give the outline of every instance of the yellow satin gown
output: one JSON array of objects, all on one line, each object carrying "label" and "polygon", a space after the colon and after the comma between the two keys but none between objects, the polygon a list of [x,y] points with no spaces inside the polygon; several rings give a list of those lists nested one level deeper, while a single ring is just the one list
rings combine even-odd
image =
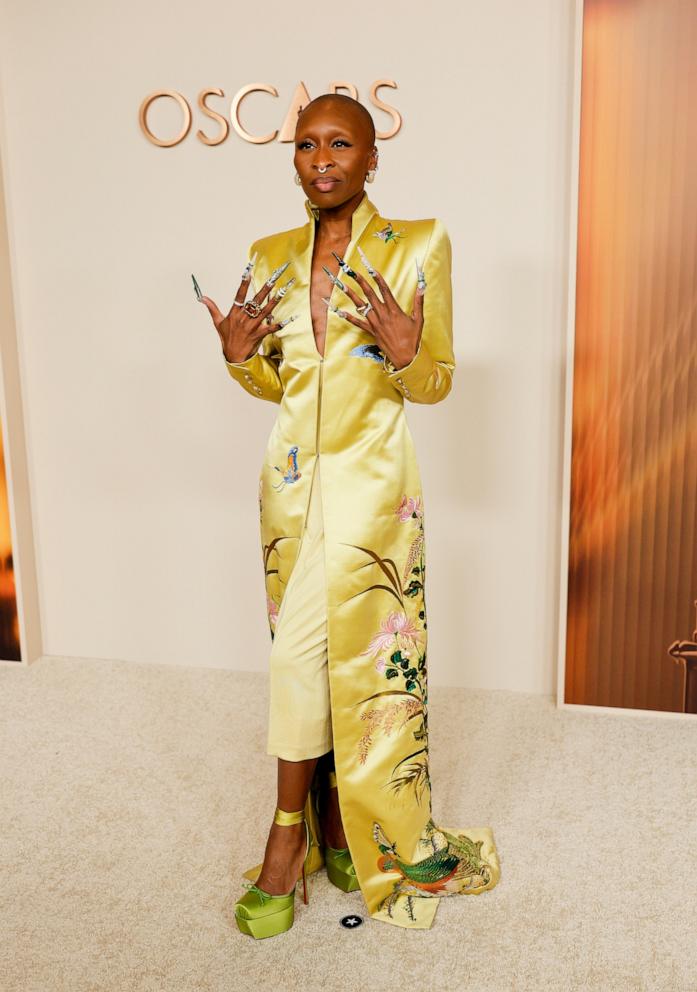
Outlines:
[{"label": "yellow satin gown", "polygon": [[[251,279],[255,293],[278,265],[291,261],[276,288],[295,275],[295,282],[273,311],[277,321],[295,314],[297,318],[264,338],[257,353],[242,363],[225,362],[229,372],[251,396],[280,404],[259,473],[260,534],[270,637],[297,557],[308,511],[313,472],[321,456],[321,492],[325,547],[327,654],[333,745],[342,821],[365,905],[372,918],[407,928],[430,928],[442,896],[481,893],[497,885],[501,869],[491,827],[449,828],[433,822],[428,752],[427,623],[425,592],[425,509],[415,448],[404,410],[404,401],[431,404],[445,400],[453,385],[451,242],[440,219],[385,219],[365,193],[353,214],[345,262],[371,280],[356,248],[384,277],[402,310],[411,313],[417,285],[416,258],[425,272],[424,322],[415,358],[397,370],[370,335],[329,309],[323,357],[317,350],[310,313],[310,278],[318,207],[308,199],[306,224],[262,238],[250,245],[249,256],[258,255]],[[355,312],[349,298],[327,278],[327,294],[333,305]],[[356,282],[339,271],[338,276],[362,294]]]}]

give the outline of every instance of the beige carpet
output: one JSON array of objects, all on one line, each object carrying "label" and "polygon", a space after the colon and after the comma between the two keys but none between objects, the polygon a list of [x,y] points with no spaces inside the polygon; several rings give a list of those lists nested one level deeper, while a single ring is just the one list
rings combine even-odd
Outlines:
[{"label": "beige carpet", "polygon": [[107,662],[46,658],[26,670],[0,667],[3,721],[0,733],[2,814],[0,916],[2,935],[0,986],[4,992],[217,992],[302,990],[306,992],[540,990],[661,990],[679,992],[697,991],[697,722],[557,710],[552,699],[518,693],[432,689],[429,714],[434,817],[440,824],[492,827],[501,858],[502,880],[491,892],[442,900],[431,931],[404,930],[368,919],[356,931],[341,928],[340,916],[364,909],[360,893],[343,894],[322,873],[311,877],[309,907],[296,895],[296,923],[287,934],[258,942],[238,932],[232,916],[244,869],[260,861],[275,804],[276,761],[265,754],[266,678],[255,674]]}]

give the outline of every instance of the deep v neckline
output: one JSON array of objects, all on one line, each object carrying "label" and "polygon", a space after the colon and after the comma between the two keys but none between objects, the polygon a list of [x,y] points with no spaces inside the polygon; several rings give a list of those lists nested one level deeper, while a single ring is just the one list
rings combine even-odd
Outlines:
[{"label": "deep v neckline", "polygon": [[[307,282],[308,304],[310,317],[309,322],[309,332],[311,339],[314,356],[321,362],[327,357],[331,318],[332,312],[328,310],[325,328],[324,347],[324,354],[320,353],[317,345],[312,318],[312,278],[313,260],[316,237],[316,232],[319,220],[319,208],[307,198],[305,202],[305,207],[309,217],[310,230],[309,235],[309,246],[307,250]],[[369,199],[367,194],[364,190],[363,198],[354,210],[351,219],[351,238],[343,256],[346,262],[351,264],[351,259],[360,238],[373,216],[378,214],[377,208]],[[327,298],[331,300],[336,287],[333,283]]]},{"label": "deep v neckline", "polygon": [[[329,325],[329,318],[330,312],[328,308],[326,316],[324,338],[324,353],[320,353],[317,344],[317,340],[314,331],[314,323],[312,317],[312,287],[314,252],[318,222],[318,219],[313,219],[311,226],[311,235],[309,255],[308,301],[310,317],[310,332],[312,339],[314,351],[319,361],[323,361],[327,351],[327,340]],[[331,300],[331,291],[329,297]],[[333,292],[334,286],[331,287]]]}]

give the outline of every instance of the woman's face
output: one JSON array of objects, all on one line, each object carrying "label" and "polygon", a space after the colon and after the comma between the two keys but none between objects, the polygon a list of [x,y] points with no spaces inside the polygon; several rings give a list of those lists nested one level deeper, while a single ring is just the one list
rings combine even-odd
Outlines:
[{"label": "woman's face", "polygon": [[[301,114],[296,127],[294,165],[302,181],[302,186],[309,199],[321,208],[337,207],[363,189],[366,173],[376,165],[377,152],[369,140],[364,123],[359,116],[348,108],[320,104]],[[327,169],[320,174],[319,168]]]}]

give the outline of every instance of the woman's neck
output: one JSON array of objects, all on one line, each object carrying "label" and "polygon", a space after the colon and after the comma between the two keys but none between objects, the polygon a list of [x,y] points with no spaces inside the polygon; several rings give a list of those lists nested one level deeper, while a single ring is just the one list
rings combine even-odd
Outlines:
[{"label": "woman's neck", "polygon": [[352,219],[354,211],[363,199],[365,191],[361,190],[353,197],[336,207],[319,210],[319,218],[316,222],[315,235],[318,242],[331,245],[340,244],[346,245],[350,241],[352,230]]}]

